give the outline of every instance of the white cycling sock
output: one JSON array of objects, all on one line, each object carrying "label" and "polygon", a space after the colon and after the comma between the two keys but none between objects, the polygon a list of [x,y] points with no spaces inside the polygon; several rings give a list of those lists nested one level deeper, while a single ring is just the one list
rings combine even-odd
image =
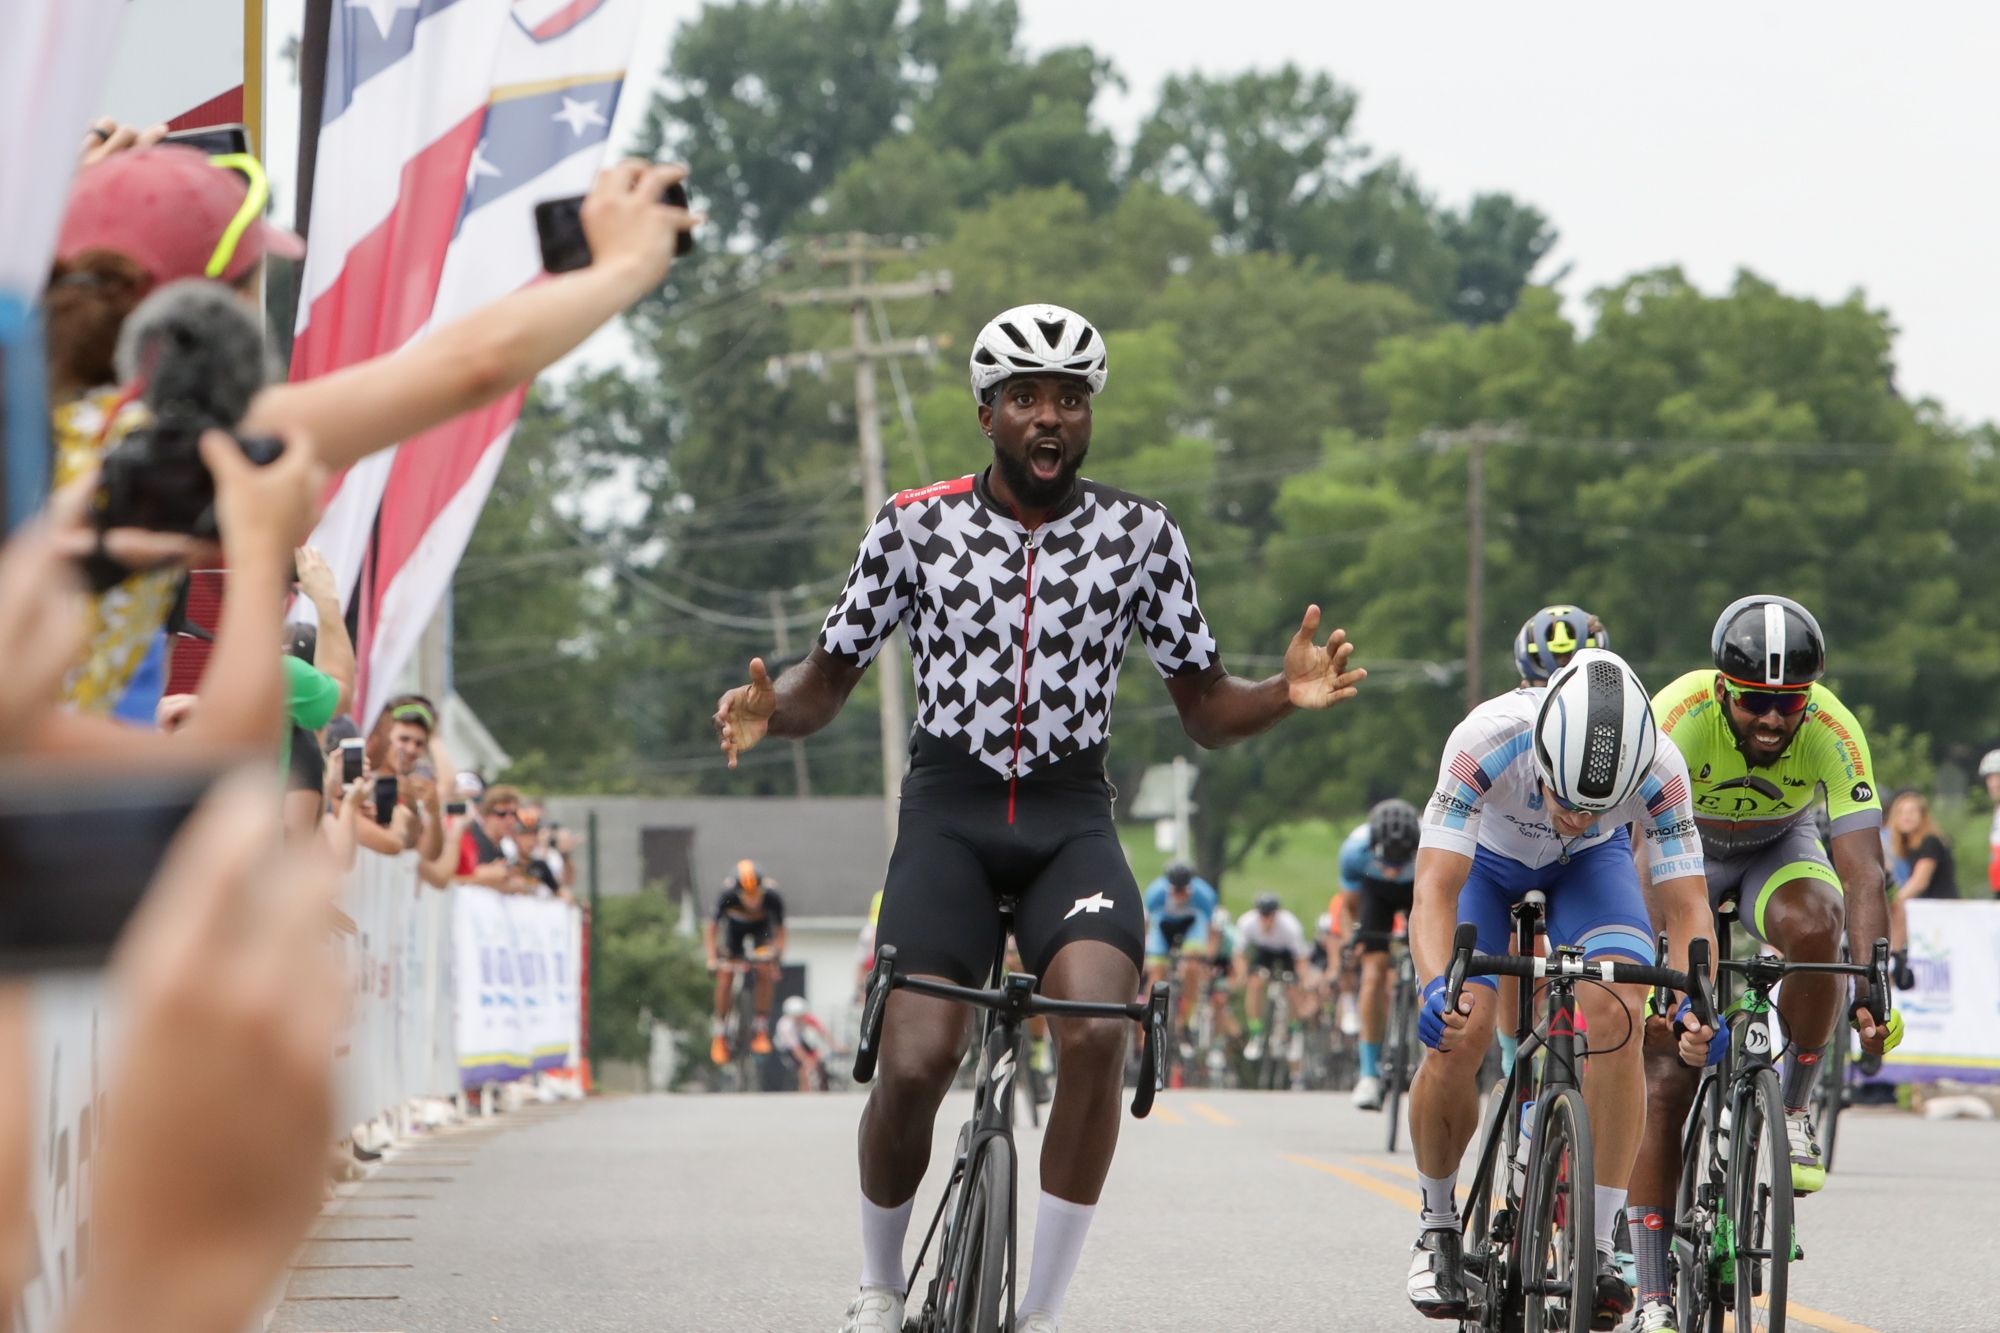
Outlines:
[{"label": "white cycling sock", "polygon": [[1628,1191],[1599,1185],[1594,1188],[1596,1249],[1608,1255],[1614,1251],[1616,1226],[1625,1209]]},{"label": "white cycling sock", "polygon": [[1455,1191],[1457,1172],[1453,1171],[1442,1179],[1425,1175],[1419,1171],[1418,1176],[1423,1203],[1422,1222],[1425,1230],[1455,1228],[1457,1224]]},{"label": "white cycling sock", "polygon": [[1075,1272],[1096,1206],[1070,1202],[1042,1190],[1039,1197],[1028,1286],[1018,1306],[1021,1315],[1039,1311],[1058,1319],[1065,1294]]},{"label": "white cycling sock", "polygon": [[895,1208],[885,1208],[875,1205],[863,1195],[861,1202],[863,1261],[860,1283],[862,1287],[890,1288],[899,1293],[906,1291],[907,1280],[903,1260],[903,1248],[914,1205],[914,1198]]}]

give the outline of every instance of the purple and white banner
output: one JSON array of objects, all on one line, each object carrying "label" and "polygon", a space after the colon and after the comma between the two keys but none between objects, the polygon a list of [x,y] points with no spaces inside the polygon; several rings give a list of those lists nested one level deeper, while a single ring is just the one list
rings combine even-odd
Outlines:
[{"label": "purple and white banner", "polygon": [[1918,983],[1912,991],[1896,992],[1895,1003],[1905,1019],[1905,1037],[1885,1063],[1883,1078],[1894,1082],[1925,1082],[1948,1078],[1969,1082],[2000,1083],[2000,902],[1918,899],[1907,904],[1910,964]]},{"label": "purple and white banner", "polygon": [[468,1088],[571,1065],[577,1055],[581,1017],[577,946],[580,912],[559,900],[505,894],[463,884],[453,890],[453,929],[455,962],[457,1072],[461,1086]]}]

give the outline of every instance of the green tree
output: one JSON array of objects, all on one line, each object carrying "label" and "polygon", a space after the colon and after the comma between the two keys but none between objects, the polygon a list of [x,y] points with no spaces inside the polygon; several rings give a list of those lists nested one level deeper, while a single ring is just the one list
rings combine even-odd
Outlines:
[{"label": "green tree", "polygon": [[701,1067],[713,986],[698,943],[679,930],[680,906],[656,890],[604,899],[598,904],[594,926],[594,954],[591,961],[590,1045],[593,1058],[645,1062],[650,1053],[650,1021],[659,1021],[674,1030],[682,1070]]}]

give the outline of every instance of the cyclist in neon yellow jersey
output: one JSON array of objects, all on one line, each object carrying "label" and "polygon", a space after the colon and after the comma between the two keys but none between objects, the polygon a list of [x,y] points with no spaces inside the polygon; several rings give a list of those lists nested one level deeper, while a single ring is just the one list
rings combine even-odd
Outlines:
[{"label": "cyclist in neon yellow jersey", "polygon": [[[1795,962],[1837,962],[1844,928],[1854,959],[1868,958],[1874,940],[1888,933],[1880,806],[1867,740],[1856,718],[1820,680],[1825,668],[1824,637],[1812,614],[1783,596],[1755,595],[1726,607],[1712,633],[1713,670],[1692,671],[1667,685],[1652,700],[1656,721],[1686,759],[1712,906],[1734,899],[1744,928]],[[1699,1071],[1686,1068],[1657,1033],[1647,1046],[1648,1124],[1631,1185],[1627,1219],[1639,1270],[1640,1330],[1676,1331],[1666,1263],[1681,1150],[1680,1130],[1693,1099]],[[1821,1151],[1807,1111],[1822,1049],[1833,1034],[1847,979],[1801,976],[1787,979],[1778,1006],[1791,1047],[1782,1079],[1794,1192],[1813,1193],[1825,1183]],[[1852,1013],[1866,1052],[1879,1055],[1900,1038],[1900,1013],[1881,1023],[1863,1007]],[[1831,821],[1828,849],[1820,840],[1812,809],[1822,789]],[[1716,1039],[1713,1060],[1727,1040],[1726,1028]]]}]

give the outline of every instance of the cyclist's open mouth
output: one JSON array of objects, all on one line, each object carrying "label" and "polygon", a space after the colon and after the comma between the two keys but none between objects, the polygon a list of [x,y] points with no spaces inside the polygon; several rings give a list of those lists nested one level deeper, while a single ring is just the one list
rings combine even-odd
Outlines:
[{"label": "cyclist's open mouth", "polygon": [[1760,749],[1774,752],[1782,750],[1786,743],[1786,737],[1781,729],[1760,725],[1751,727],[1750,736],[1753,744]]},{"label": "cyclist's open mouth", "polygon": [[1051,481],[1060,475],[1064,460],[1064,451],[1060,441],[1052,439],[1037,440],[1030,448],[1028,458],[1030,471],[1038,480]]}]

